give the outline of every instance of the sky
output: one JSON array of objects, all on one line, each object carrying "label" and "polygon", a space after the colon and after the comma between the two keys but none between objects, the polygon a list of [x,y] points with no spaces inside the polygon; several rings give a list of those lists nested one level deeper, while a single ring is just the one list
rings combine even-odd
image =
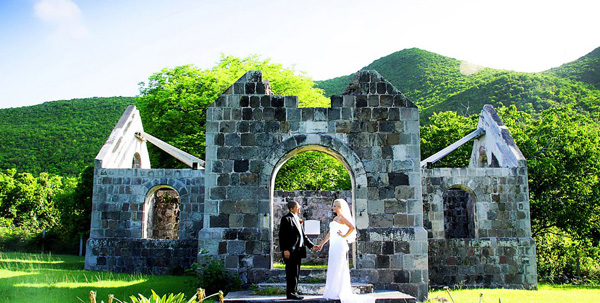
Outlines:
[{"label": "sky", "polygon": [[540,72],[574,60],[600,47],[600,0],[502,0],[430,0],[302,0],[246,1],[214,0],[0,0],[0,108],[28,106],[49,101],[93,97],[134,96],[139,93],[139,84],[161,69],[190,64],[205,69],[213,67],[219,60],[222,54],[245,57],[253,54],[305,73],[314,80],[323,80],[353,73],[375,60],[400,50],[414,47],[487,67],[525,72]]}]

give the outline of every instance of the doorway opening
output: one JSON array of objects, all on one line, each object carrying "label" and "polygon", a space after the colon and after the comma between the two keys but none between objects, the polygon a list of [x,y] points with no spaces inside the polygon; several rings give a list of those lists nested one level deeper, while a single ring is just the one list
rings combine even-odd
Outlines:
[{"label": "doorway opening", "polygon": [[142,226],[142,237],[150,239],[179,239],[179,227],[181,202],[179,193],[173,188],[165,186],[158,186],[149,191],[144,206],[144,220]]},{"label": "doorway opening", "polygon": [[443,194],[444,219],[445,239],[461,238],[475,238],[474,217],[474,195],[471,193],[461,188],[451,188]]},{"label": "doorway opening", "polygon": [[[321,146],[305,146],[291,152],[280,160],[272,176],[272,189],[271,198],[272,210],[271,235],[273,251],[271,264],[273,269],[283,269],[282,254],[279,248],[279,225],[282,217],[289,212],[286,204],[291,201],[297,201],[302,207],[300,217],[303,221],[304,230],[310,240],[316,244],[321,242],[329,230],[329,224],[333,219],[332,203],[336,199],[342,199],[347,200],[354,218],[355,212],[353,185],[354,181],[350,170],[344,159],[336,153]],[[307,250],[307,258],[303,259],[303,269],[327,269],[328,243],[320,253]],[[349,255],[349,262],[352,269],[355,263],[356,244],[352,244]]]}]

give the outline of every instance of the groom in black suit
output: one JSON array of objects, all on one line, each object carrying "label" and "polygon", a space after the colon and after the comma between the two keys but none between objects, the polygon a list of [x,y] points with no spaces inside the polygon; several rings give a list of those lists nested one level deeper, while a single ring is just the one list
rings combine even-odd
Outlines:
[{"label": "groom in black suit", "polygon": [[286,291],[287,299],[303,300],[303,297],[299,296],[297,290],[301,261],[302,258],[306,257],[306,248],[312,248],[316,246],[308,239],[304,232],[298,216],[300,212],[301,206],[295,200],[287,203],[287,206],[290,212],[281,218],[279,233],[280,248],[283,254],[283,259],[285,264],[286,278]]}]

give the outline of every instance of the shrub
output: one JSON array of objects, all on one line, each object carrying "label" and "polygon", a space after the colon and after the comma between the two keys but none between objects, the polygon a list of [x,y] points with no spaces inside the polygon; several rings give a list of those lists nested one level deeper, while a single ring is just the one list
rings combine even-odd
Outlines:
[{"label": "shrub", "polygon": [[202,264],[194,263],[192,266],[191,272],[196,275],[197,279],[196,287],[202,288],[206,290],[206,293],[211,294],[222,291],[226,294],[231,291],[239,290],[241,288],[242,282],[238,275],[234,274],[226,269],[222,260],[217,258],[206,255]]},{"label": "shrub", "polygon": [[553,229],[549,232],[535,237],[536,243],[537,257],[538,279],[543,282],[554,283],[568,283],[577,284],[600,283],[600,248],[596,246],[589,239],[577,240],[557,229]]}]

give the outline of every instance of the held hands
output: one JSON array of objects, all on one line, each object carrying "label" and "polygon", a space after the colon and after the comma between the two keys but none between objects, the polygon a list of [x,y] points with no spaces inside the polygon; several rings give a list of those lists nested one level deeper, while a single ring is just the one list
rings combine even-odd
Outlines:
[{"label": "held hands", "polygon": [[317,252],[321,250],[322,248],[322,246],[320,245],[314,245],[312,249],[313,251]]}]

